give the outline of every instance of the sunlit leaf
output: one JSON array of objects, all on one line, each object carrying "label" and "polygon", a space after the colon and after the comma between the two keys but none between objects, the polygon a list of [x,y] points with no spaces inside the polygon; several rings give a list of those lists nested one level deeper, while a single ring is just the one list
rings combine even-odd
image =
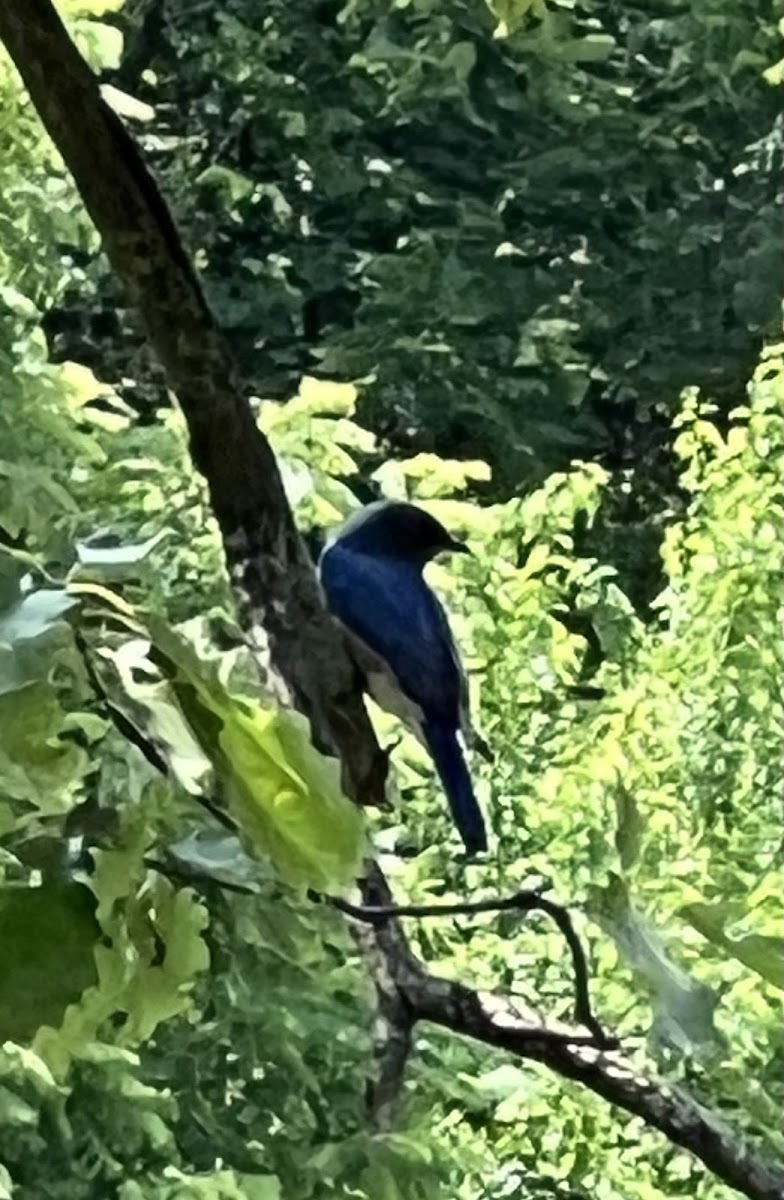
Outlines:
[{"label": "sunlit leaf", "polygon": [[727,935],[726,926],[734,924],[742,914],[740,906],[732,901],[717,904],[699,903],[686,905],[679,910],[679,915],[687,921],[718,949],[732,956],[780,990],[784,990],[784,937],[756,934],[748,934],[737,937]]},{"label": "sunlit leaf", "polygon": [[101,89],[102,97],[118,115],[126,119],[142,122],[149,122],[155,119],[155,110],[152,106],[141,101],[137,98],[109,84],[102,84]]},{"label": "sunlit leaf", "polygon": [[544,0],[486,0],[490,10],[497,22],[494,36],[499,39],[507,37],[521,27],[529,15],[541,17],[545,10]]},{"label": "sunlit leaf", "polygon": [[305,375],[301,380],[298,396],[305,410],[314,414],[325,414],[349,417],[353,415],[356,399],[356,390],[353,385],[330,382]]},{"label": "sunlit leaf", "polygon": [[327,890],[349,886],[356,877],[364,848],[362,813],[341,793],[339,763],[320,754],[312,745],[307,721],[297,713],[265,708],[229,695],[215,679],[205,677],[194,657],[158,619],[151,625],[156,649],[170,661],[166,670],[180,705],[206,754],[212,761],[233,815],[256,852],[269,856],[282,877],[293,884]]}]

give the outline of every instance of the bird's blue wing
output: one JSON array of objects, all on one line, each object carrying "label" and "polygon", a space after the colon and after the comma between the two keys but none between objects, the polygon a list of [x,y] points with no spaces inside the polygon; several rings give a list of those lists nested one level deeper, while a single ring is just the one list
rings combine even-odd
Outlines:
[{"label": "bird's blue wing", "polygon": [[320,576],[330,610],[346,627],[387,663],[403,692],[420,706],[427,719],[445,722],[455,729],[459,723],[461,685],[456,653],[443,609],[416,567],[400,560],[355,553],[336,543],[326,549],[320,561]]},{"label": "bird's blue wing", "polygon": [[329,609],[356,638],[383,660],[398,689],[419,708],[419,732],[429,750],[448,799],[452,814],[469,855],[485,850],[487,843],[483,819],[457,736],[467,699],[467,690],[445,612],[415,566],[395,558],[358,553],[342,547],[338,541],[325,549],[318,568]]}]

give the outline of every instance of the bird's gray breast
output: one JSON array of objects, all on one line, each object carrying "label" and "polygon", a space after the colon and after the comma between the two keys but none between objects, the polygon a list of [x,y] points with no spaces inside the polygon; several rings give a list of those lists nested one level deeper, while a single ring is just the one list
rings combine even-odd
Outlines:
[{"label": "bird's gray breast", "polygon": [[[402,691],[393,672],[385,660],[374,651],[361,639],[340,623],[347,639],[351,655],[364,677],[366,690],[381,709],[397,717],[417,738],[423,746],[428,747],[423,732],[423,714],[421,708]],[[461,683],[460,721],[459,732],[466,747],[477,750],[485,760],[492,761],[493,756],[486,742],[474,727],[470,717],[467,680],[458,659]]]},{"label": "bird's gray breast", "polygon": [[351,654],[364,677],[367,691],[379,707],[397,717],[425,744],[422,732],[423,714],[420,706],[403,692],[393,672],[384,659],[373,650],[360,638],[341,624],[348,641]]}]

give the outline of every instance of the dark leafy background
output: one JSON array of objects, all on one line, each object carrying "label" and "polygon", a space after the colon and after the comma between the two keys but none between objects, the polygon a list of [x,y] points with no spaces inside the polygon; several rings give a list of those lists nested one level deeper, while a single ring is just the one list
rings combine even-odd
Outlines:
[{"label": "dark leafy background", "polygon": [[[130,51],[114,78],[156,111],[139,131],[206,281],[209,299],[230,335],[250,390],[264,396],[289,396],[303,370],[325,378],[363,379],[359,413],[389,452],[424,450],[488,461],[494,470],[489,494],[499,498],[529,487],[577,457],[600,460],[619,473],[635,468],[632,494],[619,479],[606,495],[599,528],[635,604],[647,605],[662,583],[649,561],[656,554],[657,518],[676,492],[668,429],[684,385],[705,386],[726,417],[778,312],[783,265],[779,98],[762,73],[777,57],[772,4],[548,5],[504,39],[494,39],[495,14],[475,0],[449,4],[251,3],[233,0],[223,4],[130,4],[118,21],[130,34]],[[130,402],[147,414],[164,396],[159,375],[133,362],[136,339],[117,323],[115,290],[99,266],[92,314],[82,284],[47,323],[56,356],[77,357],[115,381],[131,376]]]}]

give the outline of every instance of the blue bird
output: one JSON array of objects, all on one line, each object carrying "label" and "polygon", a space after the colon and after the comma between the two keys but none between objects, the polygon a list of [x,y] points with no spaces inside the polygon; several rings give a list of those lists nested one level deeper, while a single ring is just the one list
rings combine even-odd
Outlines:
[{"label": "blue bird", "polygon": [[458,737],[458,731],[487,757],[490,751],[470,726],[467,684],[445,612],[423,577],[424,565],[442,551],[468,553],[468,547],[453,538],[434,517],[408,502],[379,501],[369,504],[347,520],[327,542],[319,560],[319,575],[329,609],[348,632],[352,654],[363,674],[367,691],[381,707],[397,716],[418,736],[430,753],[467,852],[472,855],[487,848],[486,830]]}]

